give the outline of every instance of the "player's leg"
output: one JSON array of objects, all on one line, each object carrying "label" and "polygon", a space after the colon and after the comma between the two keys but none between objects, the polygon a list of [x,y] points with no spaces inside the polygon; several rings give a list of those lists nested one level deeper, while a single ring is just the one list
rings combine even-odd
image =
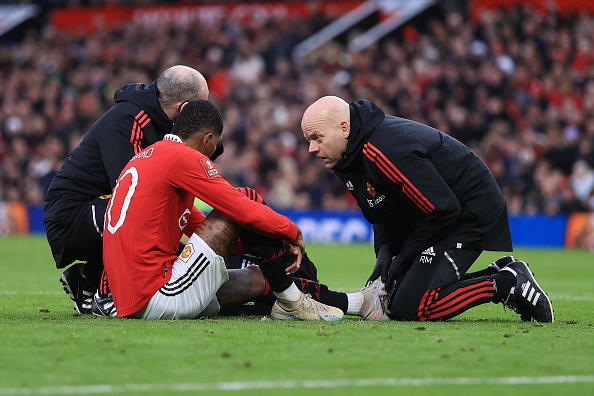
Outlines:
[{"label": "player's leg", "polygon": [[[248,268],[252,271],[253,279],[254,289],[259,289],[260,284],[264,284],[260,294],[255,296],[253,300],[241,305],[231,305],[222,307],[221,314],[226,315],[270,315],[271,310],[276,300],[276,296],[262,273],[260,268],[256,263],[254,256],[246,254],[240,255],[233,255],[227,263],[227,268],[230,274],[235,270]],[[345,312],[346,310],[346,295],[344,295],[344,310],[343,307],[343,300],[341,297],[328,299],[320,298],[320,294],[326,296],[323,286],[316,282],[310,282],[306,279],[298,278],[294,276],[293,280],[296,286],[305,294],[310,294],[315,299],[329,305],[339,308]],[[236,291],[229,288],[229,293],[232,294]],[[248,284],[243,287],[252,287]],[[225,288],[225,284],[221,289]],[[219,289],[218,296],[221,291]]]},{"label": "player's leg", "polygon": [[[202,316],[209,316],[218,313],[220,305],[216,295],[217,291],[229,278],[224,259],[230,257],[242,228],[218,212],[213,210],[204,220],[189,239],[182,252],[174,262],[170,280],[153,295],[147,305],[129,317],[147,319],[190,319]],[[252,296],[247,296],[245,302]]]},{"label": "player's leg", "polygon": [[521,315],[522,321],[529,321],[533,319],[540,322],[554,322],[553,308],[545,292],[541,289],[527,265],[521,261],[515,261],[507,264],[496,274],[477,278],[467,279],[446,286],[437,292],[442,296],[427,294],[428,298],[424,305],[427,309],[427,320],[441,320],[455,316],[472,307],[486,302],[501,303],[511,308]]},{"label": "player's leg", "polygon": [[530,321],[533,319],[539,322],[548,323],[554,322],[554,315],[551,302],[547,295],[538,284],[535,279],[533,274],[526,263],[522,261],[515,261],[504,267],[498,274],[493,277],[497,283],[497,289],[501,289],[496,302],[502,302],[505,306],[509,307],[519,313],[523,321]]},{"label": "player's leg", "polygon": [[[302,257],[301,265],[299,269],[293,274],[293,277],[298,278],[306,279],[314,281],[319,282],[317,275],[317,269],[315,265],[306,252]],[[234,254],[227,263],[227,269],[234,269],[245,268],[250,265],[256,265],[255,261],[253,256],[248,254]]]},{"label": "player's leg", "polygon": [[[214,209],[200,225],[187,243],[184,251],[176,260],[173,266],[171,280],[154,295],[146,306],[131,317],[153,319],[176,319],[193,318],[199,316],[208,316],[218,313],[221,303],[226,306],[234,304],[240,304],[254,298],[256,294],[261,293],[264,283],[254,282],[252,269],[238,270],[230,280],[223,260],[230,257],[236,245],[239,233],[245,231],[241,227]],[[268,254],[275,250],[273,257],[280,256],[278,251],[271,248],[276,245],[276,239],[269,244],[264,244],[260,249],[268,259],[267,263],[273,263],[275,269],[278,263]],[[312,303],[304,299],[303,294],[299,292],[301,306],[305,305],[310,314],[315,313],[319,317],[320,305],[311,308]],[[226,281],[231,281],[220,293],[221,302],[217,299],[217,292]],[[280,282],[276,273],[268,279],[272,284]],[[239,287],[239,292],[230,292],[228,288]],[[285,297],[287,290],[282,290],[277,297]],[[285,273],[286,263],[281,273],[288,278]]]},{"label": "player's leg", "polygon": [[70,227],[70,234],[64,250],[63,262],[68,263],[77,260],[88,262],[85,266],[84,270],[84,274],[87,278],[94,286],[98,287],[101,275],[103,271],[103,244],[102,239],[104,222],[106,210],[109,200],[109,196],[102,196],[80,207],[80,209],[72,213],[72,219]]},{"label": "player's leg", "polygon": [[[344,293],[330,290],[327,285],[307,279],[293,277],[293,282],[303,294],[308,294],[315,300],[327,305],[338,308],[345,314],[358,316],[366,320],[389,320],[385,312],[385,302],[387,298],[385,289],[379,281],[373,285],[359,290],[353,293]],[[241,287],[249,289],[252,293],[256,294],[262,291],[260,295],[254,296],[254,300],[244,305],[232,304],[222,307],[221,313],[225,315],[235,315],[239,314],[252,315],[269,315],[276,299],[268,283],[263,276],[258,266],[253,263],[249,256],[244,256],[243,262],[236,259],[235,265],[239,266],[243,263],[246,269],[252,270],[252,278],[248,280],[243,279]],[[229,287],[227,292],[231,295],[237,295],[236,291]],[[227,282],[217,293],[220,302],[221,290],[227,286]],[[237,270],[229,270],[229,275]]]},{"label": "player's leg", "polygon": [[516,261],[515,257],[511,255],[507,255],[500,258],[491,263],[484,269],[474,272],[465,274],[461,279],[466,279],[477,278],[487,276],[494,275],[498,273],[509,264]]},{"label": "player's leg", "polygon": [[[312,280],[318,282],[317,273],[317,269],[306,253],[304,253],[302,259],[300,268],[293,275],[294,277]],[[266,203],[262,197],[253,189],[249,187],[238,187],[238,190],[245,194],[250,199],[261,204],[266,205]],[[250,259],[243,255],[241,259],[234,257],[233,256],[229,262],[227,262],[228,268],[241,268],[249,265]],[[241,267],[236,266],[241,263]]]},{"label": "player's leg", "polygon": [[[248,254],[233,254],[226,264],[231,280],[233,271],[249,268],[252,272],[253,284],[254,289],[258,289],[262,283],[263,287],[260,294],[256,296],[252,300],[242,304],[232,304],[221,306],[220,314],[232,316],[237,315],[255,315],[260,316],[269,315],[273,304],[277,300],[254,260],[254,257]],[[221,291],[228,292],[222,289],[227,285],[225,284],[217,293],[217,297]],[[228,293],[233,293],[233,290],[229,290]],[[251,287],[245,285],[242,287]]]},{"label": "player's leg", "polygon": [[465,272],[479,256],[481,251],[455,249],[450,249],[443,246],[434,246],[417,257],[410,269],[399,282],[392,294],[389,305],[390,311],[389,315],[392,319],[412,321],[443,320],[453,317],[470,308],[479,304],[492,301],[495,290],[492,281],[484,283],[482,278],[459,281]]},{"label": "player's leg", "polygon": [[[497,303],[501,302],[508,307],[520,314],[522,321],[528,321],[535,320],[541,322],[554,322],[554,317],[552,305],[547,295],[540,287],[534,278],[534,274],[529,269],[527,264],[521,261],[516,260],[514,256],[508,255],[500,258],[490,264],[486,269],[472,273],[467,274],[461,278],[462,281],[472,279],[478,279],[483,282],[493,282],[495,287],[495,291],[492,302]],[[453,289],[461,286],[459,284],[455,284],[447,287]],[[448,288],[442,290],[442,294],[448,295]]]},{"label": "player's leg", "polygon": [[317,269],[315,265],[306,252],[303,255],[303,256],[299,270],[293,274],[293,277],[310,280],[317,282],[319,282],[317,275]]},{"label": "player's leg", "polygon": [[[64,267],[76,260],[85,261],[71,265],[60,275],[60,281],[65,291],[74,302],[76,310],[82,314],[91,314],[91,300],[99,285],[103,268],[102,237],[105,212],[110,197],[104,196],[96,199],[71,212],[60,226],[68,229],[68,235],[62,250],[62,255],[57,267]],[[47,235],[50,244],[57,243],[51,233]]]},{"label": "player's leg", "polygon": [[[75,210],[68,217],[68,222],[64,222],[60,227],[69,229],[68,239],[64,242],[62,258],[58,267],[62,268],[75,261],[79,260],[83,261],[71,265],[62,272],[59,280],[62,284],[64,290],[74,302],[75,310],[82,314],[91,314],[93,297],[99,288],[104,268],[103,263],[102,237],[106,210],[110,196],[106,195],[97,198]],[[99,298],[111,299],[108,291],[104,294],[99,291]],[[48,235],[48,241],[52,244],[58,243],[53,236]],[[184,244],[180,242],[179,255],[182,251]]]},{"label": "player's leg", "polygon": [[[254,258],[254,260],[261,270],[277,300],[273,304],[271,315],[274,319],[311,320],[321,320],[330,321],[342,319],[343,313],[340,309],[315,301],[309,294],[302,293],[293,282],[292,278],[286,274],[287,263],[294,261],[285,242],[277,239],[268,238],[248,230],[243,230],[240,237],[242,244]],[[251,188],[238,188],[249,198],[261,204],[265,204],[262,198]]]},{"label": "player's leg", "polygon": [[295,283],[303,293],[308,293],[316,300],[328,305],[336,307],[343,311],[344,314],[358,316],[365,320],[372,321],[384,321],[389,319],[386,313],[386,309],[387,294],[384,286],[379,279],[370,285],[351,293],[344,293],[331,290],[327,285],[318,282],[300,278],[294,278]]},{"label": "player's leg", "polygon": [[175,261],[171,269],[171,279],[153,295],[146,306],[131,316],[135,318],[150,319],[163,319],[167,320],[180,319],[192,319],[201,316],[208,316],[217,314],[220,306],[215,293],[229,278],[222,256],[214,252],[198,235],[194,233],[189,239],[184,251]]},{"label": "player's leg", "polygon": [[343,313],[340,309],[316,301],[308,294],[304,294],[294,283],[292,277],[286,274],[287,262],[295,261],[285,243],[278,240],[265,239],[261,235],[245,230],[241,236],[242,244],[254,257],[269,285],[277,299],[273,305],[271,316],[276,319],[309,320],[321,320],[330,321],[342,319]]},{"label": "player's leg", "polygon": [[[191,319],[196,317],[216,314],[220,306],[216,293],[226,281],[228,284],[221,294],[224,304],[235,303],[234,297],[241,298],[240,293],[244,293],[243,300],[237,301],[242,303],[263,291],[257,288],[251,295],[246,285],[252,283],[251,270],[234,270],[230,278],[225,266],[224,257],[228,257],[236,243],[240,228],[227,218],[214,211],[198,228],[185,245],[183,250],[176,259],[172,267],[170,280],[153,295],[147,305],[129,317],[147,319]],[[100,289],[94,297],[92,311],[99,316],[116,316],[117,312],[108,289],[107,277],[103,276]],[[231,295],[228,290],[237,286],[236,295]]]},{"label": "player's leg", "polygon": [[[267,286],[266,281],[258,267],[254,265],[243,268],[235,269],[228,269],[229,280],[222,285],[216,293],[217,298],[220,304],[221,313],[228,313],[237,309],[247,302],[253,301],[263,297],[266,293]],[[270,314],[270,306],[264,314],[265,315]]]},{"label": "player's leg", "polygon": [[464,279],[463,275],[482,252],[447,248],[440,246],[435,246],[421,254],[393,292],[389,306],[391,311],[389,314],[392,319],[412,321],[445,320],[454,317],[475,306],[489,302],[497,303],[501,302],[513,308],[522,316],[522,320],[535,319],[542,322],[553,322],[553,315],[550,300],[536,282],[525,263],[516,261],[505,265],[503,269],[496,274],[480,277]]}]

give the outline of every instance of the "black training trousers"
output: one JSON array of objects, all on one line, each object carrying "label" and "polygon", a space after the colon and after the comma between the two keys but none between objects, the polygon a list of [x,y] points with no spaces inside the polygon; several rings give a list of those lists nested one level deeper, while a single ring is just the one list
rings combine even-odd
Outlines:
[{"label": "black training trousers", "polygon": [[110,196],[102,196],[61,214],[59,220],[52,219],[46,222],[46,233],[56,264],[57,268],[64,268],[77,260],[86,262],[84,269],[85,274],[90,282],[98,286],[103,266],[103,244],[102,239],[105,215]]},{"label": "black training trousers", "polygon": [[472,265],[480,255],[482,251],[478,250],[465,250],[436,245],[426,250],[416,257],[411,267],[392,291],[389,304],[389,315],[392,319],[411,321],[444,320],[455,316],[472,307],[492,301],[494,290],[493,282],[489,276],[461,280]]}]

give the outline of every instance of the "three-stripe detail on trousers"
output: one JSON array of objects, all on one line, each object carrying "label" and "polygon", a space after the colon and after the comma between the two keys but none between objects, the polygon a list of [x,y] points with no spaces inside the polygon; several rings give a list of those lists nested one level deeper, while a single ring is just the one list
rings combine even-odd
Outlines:
[{"label": "three-stripe detail on trousers", "polygon": [[191,265],[188,271],[181,277],[164,285],[159,291],[162,294],[166,296],[174,296],[180,294],[190,287],[208,266],[210,262],[206,256],[201,252],[196,259]]}]

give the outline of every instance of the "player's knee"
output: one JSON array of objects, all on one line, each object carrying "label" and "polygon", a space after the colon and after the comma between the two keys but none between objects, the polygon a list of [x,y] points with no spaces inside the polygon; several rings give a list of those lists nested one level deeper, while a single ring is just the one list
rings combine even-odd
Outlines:
[{"label": "player's knee", "polygon": [[255,265],[251,265],[245,268],[251,275],[253,280],[253,284],[252,282],[254,292],[259,295],[265,293],[267,288],[267,284],[265,279],[261,271],[259,266]]},{"label": "player's knee", "polygon": [[237,189],[241,192],[245,194],[247,197],[256,202],[266,205],[266,204],[262,197],[253,189],[249,187],[238,187]]},{"label": "player's knee", "polygon": [[411,303],[410,300],[411,299],[395,297],[390,306],[390,312],[388,315],[392,320],[409,321],[420,321],[418,314],[419,306],[417,303]]}]

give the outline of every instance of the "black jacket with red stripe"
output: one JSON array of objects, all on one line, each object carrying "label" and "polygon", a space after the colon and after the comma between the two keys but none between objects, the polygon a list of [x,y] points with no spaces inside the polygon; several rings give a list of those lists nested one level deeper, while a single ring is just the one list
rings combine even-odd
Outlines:
[{"label": "black jacket with red stripe", "polygon": [[409,120],[387,115],[374,103],[364,100],[350,104],[351,124],[347,148],[342,160],[335,166],[334,170],[354,196],[366,219],[374,225],[374,238],[376,253],[381,245],[389,245],[394,255],[399,254],[403,263],[409,263],[424,250],[436,244],[465,249],[511,251],[512,244],[505,201],[491,171],[470,149],[453,138],[431,127]]},{"label": "black jacket with red stripe", "polygon": [[156,81],[149,85],[141,84],[129,84],[119,89],[114,95],[115,105],[93,124],[80,143],[65,160],[61,168],[50,184],[45,201],[44,220],[48,234],[58,238],[66,232],[60,229],[62,217],[69,215],[70,211],[95,199],[100,196],[110,194],[123,168],[134,155],[150,145],[162,139],[164,135],[171,131],[173,123],[161,108],[157,98]]}]

